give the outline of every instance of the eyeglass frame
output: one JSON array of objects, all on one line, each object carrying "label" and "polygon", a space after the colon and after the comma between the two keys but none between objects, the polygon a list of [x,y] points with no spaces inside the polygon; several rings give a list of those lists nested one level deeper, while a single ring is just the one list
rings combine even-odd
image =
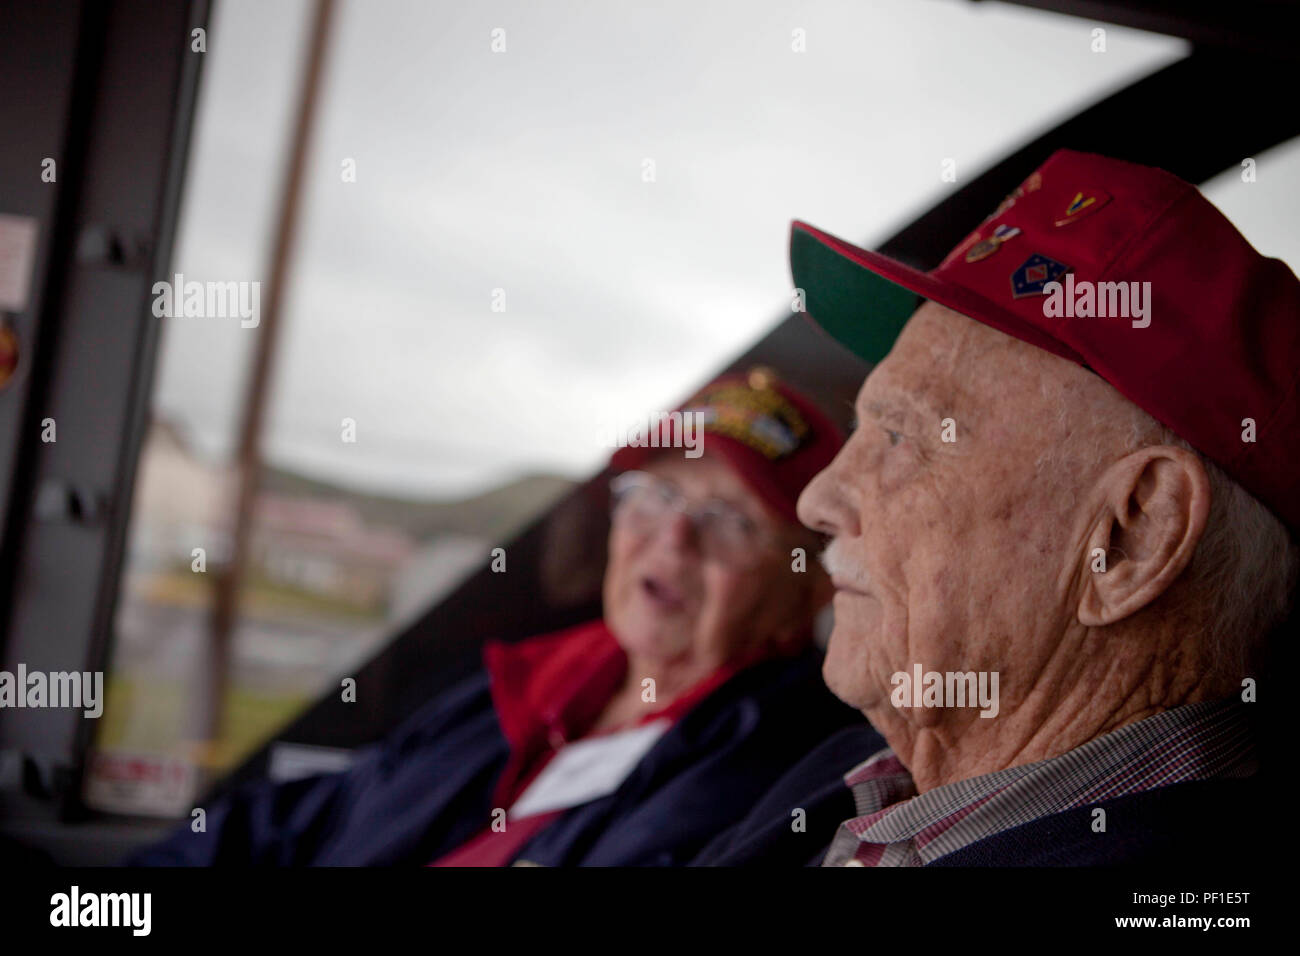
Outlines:
[{"label": "eyeglass frame", "polygon": [[[681,513],[688,517],[700,546],[701,553],[714,560],[734,567],[751,567],[758,563],[756,552],[772,549],[781,542],[779,536],[740,509],[720,498],[711,498],[694,503],[672,482],[645,471],[629,470],[614,476],[609,481],[611,496],[611,522],[618,527],[620,508],[635,487],[659,491],[664,498],[665,514]],[[704,509],[711,506],[715,511],[737,516],[754,529],[754,540],[736,547],[736,553],[717,553],[717,539],[710,537],[701,521]],[[715,544],[712,549],[705,545],[711,541]],[[629,479],[639,484],[629,486]]]}]

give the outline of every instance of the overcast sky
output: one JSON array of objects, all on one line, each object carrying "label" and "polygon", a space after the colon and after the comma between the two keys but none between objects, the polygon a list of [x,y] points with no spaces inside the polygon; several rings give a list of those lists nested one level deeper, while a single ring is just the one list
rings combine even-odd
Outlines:
[{"label": "overcast sky", "polygon": [[[539,469],[581,478],[609,453],[595,442],[595,420],[631,420],[678,398],[770,328],[788,306],[787,223],[798,217],[857,242],[878,242],[954,187],[939,178],[942,160],[955,158],[959,186],[1008,152],[1078,109],[1187,53],[1182,42],[1108,26],[1106,53],[1093,53],[1090,22],[991,3],[903,0],[846,3],[658,0],[649,11],[596,2],[430,3],[344,0],[336,20],[268,423],[266,451],[271,461],[356,487],[420,496],[460,495]],[[198,280],[263,280],[308,7],[302,0],[219,0],[211,27],[175,268]],[[228,454],[250,344],[259,333],[232,319],[166,319],[155,403],[210,455]],[[1249,235],[1262,250],[1290,241],[1274,195],[1237,196],[1225,180],[1227,202],[1274,223],[1268,236]],[[339,440],[344,417],[357,420],[357,443]],[[506,52],[491,53],[492,29],[505,29]],[[356,162],[356,183],[342,182],[341,163]],[[491,311],[495,288],[505,289],[506,312]],[[795,29],[806,31],[806,53],[791,50]],[[654,161],[655,182],[642,181],[646,159]]]}]

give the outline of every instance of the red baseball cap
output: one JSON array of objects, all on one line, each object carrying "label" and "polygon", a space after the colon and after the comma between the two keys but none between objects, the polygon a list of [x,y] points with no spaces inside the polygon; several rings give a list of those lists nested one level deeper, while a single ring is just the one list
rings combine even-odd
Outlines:
[{"label": "red baseball cap", "polygon": [[1295,530],[1300,529],[1300,458],[1290,446],[1300,435],[1300,283],[1285,262],[1259,254],[1219,210],[1194,187],[1166,171],[1095,155],[1060,149],[1036,171],[934,269],[926,273],[796,221],[792,225],[790,258],[795,287],[803,290],[807,311],[826,332],[872,364],[885,356],[922,296],[1091,370],[1218,465]]},{"label": "red baseball cap", "polygon": [[[700,448],[721,455],[754,493],[781,516],[797,524],[796,503],[804,486],[833,460],[844,440],[842,433],[811,399],[780,380],[771,369],[756,366],[745,375],[728,375],[711,382],[675,411],[691,414],[697,432],[709,435]],[[684,426],[665,420],[657,447],[631,445],[618,449],[611,458],[611,467],[619,471],[637,468],[654,455],[682,445],[673,429]]]}]

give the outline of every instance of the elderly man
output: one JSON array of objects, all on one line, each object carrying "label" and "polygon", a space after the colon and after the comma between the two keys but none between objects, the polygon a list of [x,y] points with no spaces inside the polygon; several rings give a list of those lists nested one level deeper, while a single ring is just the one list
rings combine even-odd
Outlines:
[{"label": "elderly man", "polygon": [[[889,748],[873,753],[863,730],[841,734],[798,765],[745,818],[697,857],[699,865],[775,861],[868,866],[1101,864],[1150,861],[1239,859],[1263,847],[1248,831],[1260,818],[1260,759],[1250,721],[1268,637],[1286,618],[1297,580],[1300,468],[1292,444],[1300,435],[1300,284],[1284,263],[1260,256],[1195,188],[1162,171],[1088,154],[1060,150],[929,274],[795,223],[791,248],[792,270],[814,320],[875,366],[857,399],[858,428],[831,465],[811,482],[798,503],[803,523],[833,537],[824,557],[835,587],[835,623],[823,670],[827,685],[882,732]],[[803,813],[806,831],[789,825]]]},{"label": "elderly man", "polygon": [[196,834],[187,826],[133,861],[144,864],[233,864],[662,865],[686,862],[718,831],[731,807],[752,804],[791,763],[855,717],[819,680],[820,655],[811,645],[813,618],[830,598],[829,580],[813,560],[821,541],[796,521],[796,498],[810,477],[830,462],[843,439],[813,403],[764,369],[722,379],[703,389],[646,444],[622,448],[613,457],[613,512],[602,619],[514,644],[487,643],[483,671],[434,700],[383,743],[367,748],[349,771],[289,782],[257,781],[208,807],[206,830]]}]

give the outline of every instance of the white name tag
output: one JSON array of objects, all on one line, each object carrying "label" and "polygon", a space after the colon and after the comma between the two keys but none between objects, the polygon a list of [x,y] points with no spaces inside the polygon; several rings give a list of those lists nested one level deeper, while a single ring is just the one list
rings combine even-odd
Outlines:
[{"label": "white name tag", "polygon": [[661,720],[628,730],[580,741],[564,746],[533,781],[508,812],[508,818],[518,819],[540,813],[573,807],[613,793],[630,774],[640,760],[669,728],[671,721]]}]

